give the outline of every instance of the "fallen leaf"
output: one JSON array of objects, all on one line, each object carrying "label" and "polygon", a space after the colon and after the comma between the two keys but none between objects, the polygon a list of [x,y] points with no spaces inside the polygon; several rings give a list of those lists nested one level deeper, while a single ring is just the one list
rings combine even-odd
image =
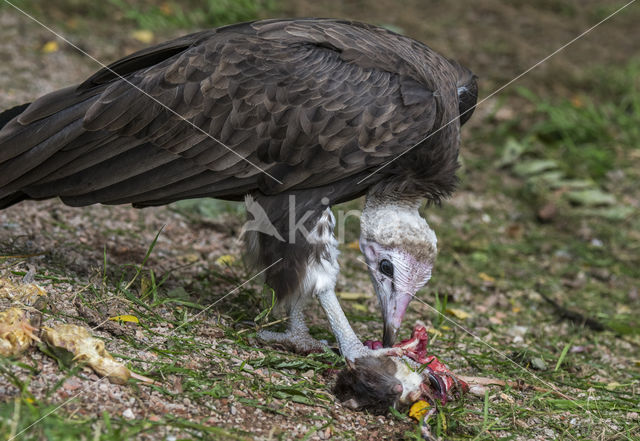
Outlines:
[{"label": "fallen leaf", "polygon": [[543,359],[538,357],[535,357],[531,359],[531,365],[534,369],[543,371],[547,370],[547,366]]},{"label": "fallen leaf", "polygon": [[467,312],[463,310],[454,308],[447,308],[445,312],[449,315],[450,315],[460,320],[464,320],[470,317],[471,315]]},{"label": "fallen leaf", "polygon": [[119,315],[114,317],[110,317],[109,320],[123,322],[129,322],[138,324],[139,323],[139,319],[135,316],[131,315]]},{"label": "fallen leaf", "polygon": [[355,300],[360,300],[367,299],[372,297],[372,295],[367,293],[353,292],[338,292],[337,294],[339,298],[352,301]]},{"label": "fallen leaf", "polygon": [[236,258],[232,255],[223,255],[216,259],[215,263],[221,266],[229,266],[236,262]]},{"label": "fallen leaf", "polygon": [[188,264],[191,264],[200,261],[201,259],[200,255],[197,253],[190,253],[179,256],[179,259],[184,262]]},{"label": "fallen leaf", "polygon": [[518,141],[513,138],[508,138],[503,148],[500,160],[498,162],[497,166],[502,167],[513,164],[526,150],[526,145]]},{"label": "fallen leaf", "polygon": [[510,396],[502,392],[498,394],[499,395],[501,399],[509,403],[510,404],[514,404],[515,402],[515,400]]},{"label": "fallen leaf", "polygon": [[443,336],[443,333],[437,329],[433,328],[428,328],[428,333],[429,333],[436,337],[440,337]]},{"label": "fallen leaf", "polygon": [[421,421],[421,420],[428,411],[430,407],[429,403],[423,400],[419,400],[412,405],[409,412],[409,416],[417,420],[417,421]]},{"label": "fallen leaf", "polygon": [[172,5],[167,2],[163,2],[159,7],[160,12],[164,15],[167,16],[169,16],[173,14],[174,13]]},{"label": "fallen leaf", "polygon": [[584,216],[588,216],[599,217],[604,219],[613,220],[623,220],[627,218],[635,212],[635,209],[633,207],[621,205],[615,205],[610,207],[588,208],[583,208],[575,213]]},{"label": "fallen leaf", "polygon": [[485,282],[494,283],[496,279],[483,272],[479,272],[481,273],[478,273],[478,277]]},{"label": "fallen leaf", "polygon": [[616,309],[616,313],[619,314],[631,314],[632,312],[632,308],[627,305],[618,305]]},{"label": "fallen leaf", "polygon": [[610,391],[612,391],[622,386],[623,385],[617,382],[611,382],[607,384],[605,388]]},{"label": "fallen leaf", "polygon": [[356,240],[346,244],[347,249],[358,250],[360,249],[359,241],[357,240]]},{"label": "fallen leaf", "polygon": [[23,284],[17,284],[5,278],[0,278],[0,298],[6,298],[12,301],[31,306],[35,304],[41,297],[47,295],[46,291],[35,283]]},{"label": "fallen leaf", "polygon": [[556,169],[558,165],[556,161],[548,159],[539,159],[535,160],[529,160],[520,162],[513,167],[513,170],[516,175],[523,176],[529,176],[538,174],[552,169]]},{"label": "fallen leaf", "polygon": [[59,50],[59,46],[57,42],[55,41],[48,41],[42,46],[41,51],[46,54],[55,52]]},{"label": "fallen leaf", "polygon": [[586,190],[572,191],[565,193],[566,197],[570,202],[581,205],[591,207],[605,205],[611,205],[615,204],[616,200],[614,196],[608,193],[606,193],[598,189],[588,189]]},{"label": "fallen leaf", "polygon": [[532,184],[537,185],[541,184],[549,186],[553,188],[559,188],[559,183],[564,180],[565,176],[564,172],[557,170],[550,170],[548,171],[544,171],[538,174],[533,175],[528,177],[527,181]]},{"label": "fallen leaf", "polygon": [[553,182],[549,182],[554,189],[560,188],[564,188],[574,190],[587,189],[595,185],[594,181],[588,180],[582,180],[574,179],[576,180],[565,179],[561,179]]},{"label": "fallen leaf", "polygon": [[131,33],[132,38],[133,38],[145,44],[149,44],[153,42],[154,36],[153,32],[149,30],[136,30]]},{"label": "fallen leaf", "polygon": [[368,312],[368,309],[366,305],[358,303],[356,303],[352,305],[352,308],[356,309],[357,311],[364,312]]},{"label": "fallen leaf", "polygon": [[24,311],[18,308],[8,308],[0,313],[0,355],[6,357],[18,355],[27,350],[33,341],[40,341],[38,337],[32,332],[36,329],[31,326]]},{"label": "fallen leaf", "polygon": [[90,367],[98,374],[108,378],[112,383],[121,384],[125,383],[132,377],[148,383],[155,383],[150,379],[130,372],[128,368],[114,359],[113,356],[106,351],[104,342],[91,336],[90,332],[85,328],[80,326],[69,324],[62,324],[54,328],[46,327],[43,328],[43,339],[48,346],[54,353],[59,354],[70,353],[73,357],[73,361],[84,363]]},{"label": "fallen leaf", "polygon": [[577,108],[581,108],[584,107],[584,102],[582,97],[578,95],[574,95],[570,100],[570,101],[573,106]]}]

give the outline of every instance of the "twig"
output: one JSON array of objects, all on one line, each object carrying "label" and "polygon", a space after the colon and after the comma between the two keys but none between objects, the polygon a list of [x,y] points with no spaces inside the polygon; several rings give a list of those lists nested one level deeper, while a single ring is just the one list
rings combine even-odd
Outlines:
[{"label": "twig", "polygon": [[[471,393],[484,395],[484,388],[488,386],[501,386],[503,387],[508,386],[520,391],[533,390],[544,393],[551,393],[564,399],[571,400],[571,398],[559,391],[544,388],[532,385],[519,381],[508,381],[484,377],[474,377],[470,376],[456,375],[457,378],[467,383],[470,387]],[[474,386],[481,389],[473,389]]]}]

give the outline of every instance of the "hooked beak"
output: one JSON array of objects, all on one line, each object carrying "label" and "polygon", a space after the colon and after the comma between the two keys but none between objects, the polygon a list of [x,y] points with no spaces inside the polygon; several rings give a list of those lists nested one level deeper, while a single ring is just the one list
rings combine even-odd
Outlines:
[{"label": "hooked beak", "polygon": [[385,321],[384,325],[383,336],[383,347],[392,347],[395,342],[397,338],[398,328],[394,326],[389,322]]},{"label": "hooked beak", "polygon": [[390,293],[382,292],[378,296],[381,304],[383,323],[383,347],[392,347],[396,340],[398,332],[405,314],[408,305],[413,296],[407,293],[391,292]]}]

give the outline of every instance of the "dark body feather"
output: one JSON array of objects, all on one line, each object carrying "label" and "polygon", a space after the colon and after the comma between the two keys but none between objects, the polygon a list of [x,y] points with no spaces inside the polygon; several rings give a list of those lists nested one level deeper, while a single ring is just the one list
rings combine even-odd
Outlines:
[{"label": "dark body feather", "polygon": [[[69,87],[41,97],[18,114],[5,114],[4,119],[13,118],[0,129],[0,209],[23,199],[44,199],[58,196],[69,205],[132,203],[136,207],[164,204],[181,199],[206,196],[237,201],[251,193],[264,207],[283,237],[287,237],[289,195],[296,195],[296,213],[314,212],[307,222],[309,226],[324,206],[319,200],[326,197],[331,205],[358,197],[375,185],[379,191],[418,195],[437,201],[453,192],[455,186],[461,112],[474,107],[477,88],[473,74],[418,42],[377,27],[359,23],[324,19],[293,19],[245,23],[197,33],[135,53],[96,73],[81,85]],[[268,265],[283,256],[301,271],[295,258],[305,254],[304,244],[295,246],[262,236],[260,263]],[[272,282],[280,296],[291,292],[300,279],[295,277],[289,282]],[[358,181],[434,132],[432,136],[363,182]],[[276,279],[275,269],[268,279]]]}]

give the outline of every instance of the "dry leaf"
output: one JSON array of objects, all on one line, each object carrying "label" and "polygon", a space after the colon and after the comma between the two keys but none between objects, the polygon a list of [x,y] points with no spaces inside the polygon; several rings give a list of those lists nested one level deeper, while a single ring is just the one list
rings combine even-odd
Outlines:
[{"label": "dry leaf", "polygon": [[110,317],[109,320],[123,322],[127,322],[139,324],[139,320],[136,316],[132,315],[119,315],[114,317]]},{"label": "dry leaf", "polygon": [[613,391],[623,385],[618,382],[611,382],[607,384],[605,388],[610,391]]},{"label": "dry leaf", "polygon": [[137,30],[133,32],[132,31],[131,37],[145,44],[149,44],[153,42],[154,36],[153,32],[149,30]]},{"label": "dry leaf", "polygon": [[32,332],[36,329],[31,326],[24,311],[18,308],[10,308],[0,313],[0,355],[6,357],[18,355],[28,349],[33,341],[40,341],[38,337]]},{"label": "dry leaf", "polygon": [[577,108],[581,108],[584,107],[584,102],[582,97],[578,95],[574,95],[570,100],[572,105]]},{"label": "dry leaf", "polygon": [[197,262],[201,260],[201,256],[197,253],[189,253],[178,257],[180,261],[184,262],[188,264],[192,264]]},{"label": "dry leaf", "polygon": [[42,288],[34,283],[26,284],[17,284],[6,278],[0,278],[0,298],[6,298],[12,301],[31,306],[35,304],[41,297],[46,295],[46,291]]},{"label": "dry leaf", "polygon": [[632,308],[627,305],[618,305],[618,306],[616,309],[617,314],[631,314],[632,312]]},{"label": "dry leaf", "polygon": [[215,263],[221,266],[229,266],[233,264],[236,260],[234,256],[232,255],[223,255],[216,259]]},{"label": "dry leaf", "polygon": [[113,356],[107,352],[103,341],[92,337],[87,329],[80,326],[68,324],[64,324],[51,328],[47,327],[43,328],[43,339],[54,351],[61,349],[69,352],[74,355],[73,360],[81,363],[85,363],[100,375],[105,376],[113,383],[122,384],[126,383],[128,379],[132,377],[147,382],[154,383],[151,379],[131,373],[128,368],[122,364],[114,360]]},{"label": "dry leaf", "polygon": [[514,404],[515,402],[515,400],[510,396],[502,392],[500,392],[499,395],[501,399],[509,403],[510,404]]},{"label": "dry leaf", "polygon": [[346,300],[363,300],[371,297],[373,296],[367,293],[351,292],[338,292],[337,295],[340,298]]},{"label": "dry leaf", "polygon": [[420,421],[428,411],[430,407],[429,403],[423,400],[419,400],[412,405],[409,412],[410,417]]},{"label": "dry leaf", "polygon": [[464,320],[470,317],[471,315],[467,312],[460,309],[452,308],[447,308],[445,312],[449,315],[450,315],[460,320]]},{"label": "dry leaf", "polygon": [[358,250],[360,249],[359,241],[357,240],[356,240],[346,244],[347,249]]},{"label": "dry leaf", "polygon": [[494,278],[483,272],[479,272],[481,273],[478,273],[478,277],[485,282],[487,282],[491,283],[495,282],[495,278]]},{"label": "dry leaf", "polygon": [[55,41],[49,41],[43,45],[41,49],[42,52],[46,54],[56,52],[59,50],[59,46],[57,42]]},{"label": "dry leaf", "polygon": [[173,14],[174,12],[172,6],[172,5],[167,2],[163,2],[159,7],[160,12],[164,15],[169,16]]}]

